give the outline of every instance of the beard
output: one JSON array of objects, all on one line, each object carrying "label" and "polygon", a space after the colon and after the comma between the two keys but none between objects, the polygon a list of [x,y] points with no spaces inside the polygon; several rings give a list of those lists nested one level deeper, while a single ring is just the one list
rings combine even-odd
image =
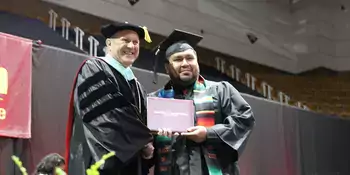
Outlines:
[{"label": "beard", "polygon": [[185,89],[191,86],[198,80],[199,74],[199,68],[193,67],[191,69],[191,75],[185,76],[183,75],[181,76],[180,70],[175,69],[174,67],[169,64],[166,65],[167,72],[170,78],[171,78],[171,82],[173,86],[181,89]]},{"label": "beard", "polygon": [[193,85],[197,80],[198,78],[198,74],[193,74],[193,76],[191,77],[182,78],[178,75],[171,74],[168,76],[170,76],[173,86],[177,87],[178,88],[184,89],[189,87]]}]

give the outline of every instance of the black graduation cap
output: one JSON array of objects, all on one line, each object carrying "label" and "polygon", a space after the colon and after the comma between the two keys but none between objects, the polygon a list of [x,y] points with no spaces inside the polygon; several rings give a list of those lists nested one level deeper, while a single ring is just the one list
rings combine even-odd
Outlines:
[{"label": "black graduation cap", "polygon": [[143,26],[143,27],[127,23],[127,22],[123,23],[108,24],[101,27],[101,34],[106,38],[110,38],[116,33],[123,30],[130,30],[134,31],[138,34],[140,38],[144,38],[146,42],[150,43],[151,42],[152,42],[149,34],[148,31],[147,27]]},{"label": "black graduation cap", "polygon": [[184,42],[188,44],[192,47],[195,48],[200,41],[201,41],[203,37],[199,35],[181,30],[177,29],[175,29],[169,36],[153,49],[153,52],[155,55],[156,56],[153,69],[154,73],[154,81],[153,81],[156,85],[157,81],[157,71],[159,59],[166,61],[167,60],[166,56],[166,52],[169,47],[176,43],[180,42]]}]

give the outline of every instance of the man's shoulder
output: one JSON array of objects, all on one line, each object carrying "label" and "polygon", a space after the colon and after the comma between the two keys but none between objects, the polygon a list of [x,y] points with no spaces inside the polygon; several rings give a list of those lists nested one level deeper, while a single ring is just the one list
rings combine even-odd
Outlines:
[{"label": "man's shoulder", "polygon": [[233,89],[231,88],[235,89],[233,85],[230,83],[226,81],[216,81],[206,80],[206,83],[205,81],[207,88],[214,88],[219,90],[220,89],[224,89],[228,88]]},{"label": "man's shoulder", "polygon": [[79,70],[78,71],[80,74],[85,72],[87,71],[91,73],[95,73],[103,71],[105,72],[110,70],[108,64],[99,57],[92,57],[88,58],[83,61],[81,66]]},{"label": "man's shoulder", "polygon": [[85,58],[83,66],[100,66],[108,64],[102,60],[102,57],[91,57],[86,59]]}]

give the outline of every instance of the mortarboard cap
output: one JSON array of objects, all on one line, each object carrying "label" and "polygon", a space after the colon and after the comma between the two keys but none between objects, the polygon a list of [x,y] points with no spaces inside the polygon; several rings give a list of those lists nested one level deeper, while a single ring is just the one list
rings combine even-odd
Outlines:
[{"label": "mortarboard cap", "polygon": [[127,23],[127,22],[124,23],[108,24],[101,27],[101,34],[106,38],[110,38],[116,33],[123,30],[130,30],[134,31],[138,34],[139,38],[144,38],[145,41],[149,43],[151,43],[152,42],[149,34],[148,31],[147,27],[143,26],[143,27]]},{"label": "mortarboard cap", "polygon": [[169,35],[169,36],[153,49],[153,51],[156,57],[155,60],[153,69],[154,73],[154,83],[157,83],[157,74],[158,62],[161,61],[166,61],[170,55],[179,52],[189,49],[192,49],[197,46],[197,44],[201,41],[203,37],[199,35],[192,33],[176,29]]}]

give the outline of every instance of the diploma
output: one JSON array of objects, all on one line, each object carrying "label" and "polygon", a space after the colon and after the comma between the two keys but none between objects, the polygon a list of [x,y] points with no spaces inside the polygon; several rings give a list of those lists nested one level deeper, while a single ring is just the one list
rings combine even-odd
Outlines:
[{"label": "diploma", "polygon": [[195,109],[194,104],[192,100],[182,100],[165,98],[149,97],[147,99],[147,125],[150,130],[154,131],[158,131],[159,128],[166,128],[170,129],[174,132],[186,132],[187,129],[194,126],[194,115]]}]

